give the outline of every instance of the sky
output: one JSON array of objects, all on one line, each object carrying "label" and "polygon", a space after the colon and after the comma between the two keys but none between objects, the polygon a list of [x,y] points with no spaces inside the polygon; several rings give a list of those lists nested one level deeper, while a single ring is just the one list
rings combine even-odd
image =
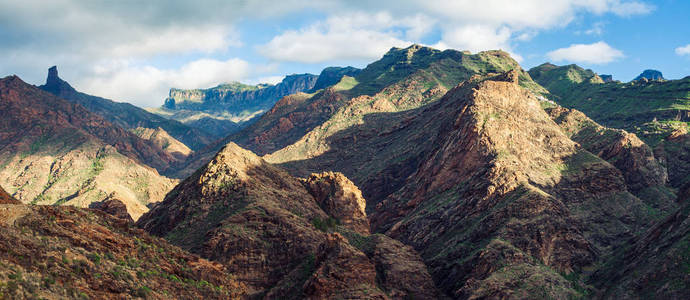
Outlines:
[{"label": "sky", "polygon": [[139,1],[73,0],[0,0],[0,77],[16,74],[30,84],[43,84],[49,67],[57,64],[61,77],[80,91],[144,107],[156,107],[162,104],[170,88],[208,88],[224,82],[237,81],[253,84],[262,82],[277,83],[286,75],[297,73],[318,73],[327,66],[353,66],[361,68],[378,59],[392,47],[406,47],[414,43],[441,49],[478,51],[500,49],[507,51],[527,69],[548,61],[560,65],[574,63],[602,74],[612,74],[615,80],[629,81],[646,69],[659,69],[668,80],[690,76],[690,1],[680,0],[397,0],[362,1],[358,0],[210,0],[206,1],[156,0]]}]

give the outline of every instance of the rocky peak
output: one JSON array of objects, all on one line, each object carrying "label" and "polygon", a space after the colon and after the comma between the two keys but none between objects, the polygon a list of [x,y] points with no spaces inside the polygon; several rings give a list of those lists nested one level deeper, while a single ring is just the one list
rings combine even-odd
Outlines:
[{"label": "rocky peak", "polygon": [[313,174],[303,182],[311,195],[313,195],[320,207],[329,215],[337,219],[345,226],[361,234],[369,234],[369,223],[365,211],[366,201],[363,197],[359,188],[341,173],[337,172],[323,172],[325,173]]},{"label": "rocky peak", "polygon": [[56,93],[60,93],[66,91],[75,91],[73,87],[59,77],[58,72],[57,66],[53,66],[49,68],[46,83],[42,88],[45,90],[55,94]]},{"label": "rocky peak", "polygon": [[614,82],[613,77],[612,75],[602,74],[598,76],[600,76],[600,77],[605,83]]},{"label": "rocky peak", "polygon": [[108,198],[103,201],[99,202],[95,202],[90,205],[90,208],[96,209],[104,212],[113,216],[117,218],[133,224],[134,221],[129,213],[128,213],[126,205],[120,200],[116,199],[114,194],[111,194]]},{"label": "rocky peak", "polygon": [[651,69],[646,69],[648,70],[644,70],[641,74],[637,76],[634,80],[635,81],[643,79],[652,80],[663,80],[665,79],[660,71]]}]

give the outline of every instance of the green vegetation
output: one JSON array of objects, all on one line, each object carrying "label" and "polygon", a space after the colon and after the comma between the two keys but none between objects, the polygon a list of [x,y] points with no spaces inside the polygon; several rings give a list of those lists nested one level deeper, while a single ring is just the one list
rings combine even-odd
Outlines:
[{"label": "green vegetation", "polygon": [[316,228],[321,231],[326,232],[333,230],[336,226],[340,224],[339,220],[330,216],[328,218],[322,219],[318,217],[313,218],[311,221],[312,225]]}]

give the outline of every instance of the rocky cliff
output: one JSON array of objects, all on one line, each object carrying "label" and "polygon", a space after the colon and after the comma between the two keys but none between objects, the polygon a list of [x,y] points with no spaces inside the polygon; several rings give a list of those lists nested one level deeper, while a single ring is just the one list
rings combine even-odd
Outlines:
[{"label": "rocky cliff", "polygon": [[211,131],[216,137],[224,137],[230,134],[269,109],[281,98],[288,95],[312,89],[317,81],[318,76],[310,74],[297,74],[287,76],[279,83],[275,85],[266,84],[248,85],[237,82],[222,84],[213,88],[188,90],[172,88],[162,108],[151,111],[171,119],[180,121],[191,126]]}]

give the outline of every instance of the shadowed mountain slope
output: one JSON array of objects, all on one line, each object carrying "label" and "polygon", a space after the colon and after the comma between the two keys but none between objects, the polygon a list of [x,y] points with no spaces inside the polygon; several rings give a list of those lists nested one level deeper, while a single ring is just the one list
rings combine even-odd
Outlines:
[{"label": "shadowed mountain slope", "polygon": [[102,117],[112,123],[118,126],[128,130],[134,129],[140,127],[154,129],[161,127],[172,136],[193,150],[200,149],[214,141],[214,137],[204,131],[187,126],[179,122],[173,120],[169,120],[128,103],[122,103],[103,98],[82,93],[77,91],[65,81],[59,78],[56,66],[50,68],[45,85],[40,86],[40,88],[59,97],[81,105],[90,111]]}]

